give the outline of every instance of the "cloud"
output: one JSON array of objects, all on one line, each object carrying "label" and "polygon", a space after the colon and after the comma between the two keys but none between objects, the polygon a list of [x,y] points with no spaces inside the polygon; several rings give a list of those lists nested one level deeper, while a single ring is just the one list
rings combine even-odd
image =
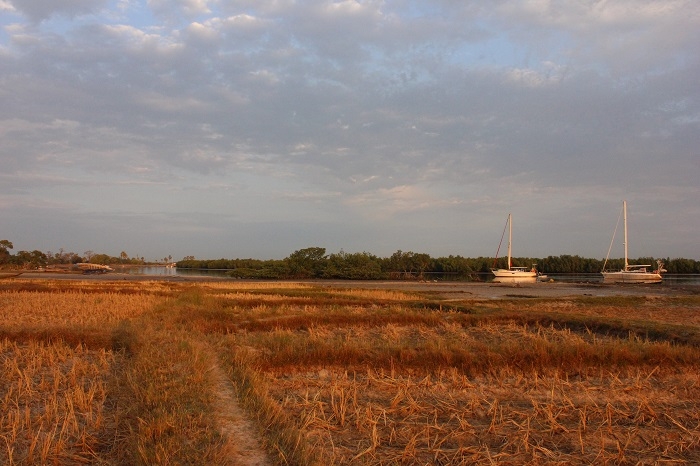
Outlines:
[{"label": "cloud", "polygon": [[208,0],[146,0],[146,4],[155,17],[167,22],[178,22],[181,18],[188,19],[203,15],[211,14],[210,3],[215,3]]},{"label": "cloud", "polygon": [[610,2],[606,1],[560,2],[532,0],[523,2],[517,1],[506,1],[500,3],[496,17],[510,28],[514,37],[529,44],[535,52],[551,50],[551,39],[558,40],[564,44],[560,49],[562,58],[579,66],[592,67],[611,73],[616,77],[624,77],[641,72],[657,72],[674,67],[689,57],[684,45],[699,38],[698,30],[700,25],[700,5],[691,0],[629,0]]},{"label": "cloud", "polygon": [[[487,216],[518,206],[528,213],[519,215],[569,229],[542,215],[560,216],[570,205],[578,216],[624,196],[656,204],[670,222],[678,197],[650,200],[648,192],[671,186],[689,196],[697,183],[700,112],[699,6],[689,1],[559,2],[502,0],[486,4],[329,1],[291,2],[135,1],[112,3],[62,0],[55,2],[3,2],[0,8],[9,12],[0,39],[1,161],[4,175],[25,181],[0,185],[0,198],[19,204],[22,196],[65,201],[67,212],[100,211],[99,204],[119,216],[131,208],[173,213],[173,225],[203,205],[213,217],[232,214],[254,232],[257,224],[319,224],[332,237],[355,241],[341,230],[351,218],[357,239],[414,230],[412,244],[457,245],[448,235],[433,244],[427,225],[452,223],[488,243],[471,225],[492,229]],[[112,189],[106,194],[85,186],[85,179]],[[289,230],[308,234],[309,228],[296,225]],[[286,244],[277,238],[273,246],[283,249]]]},{"label": "cloud", "polygon": [[71,18],[83,14],[94,13],[98,11],[107,4],[107,0],[53,0],[49,1],[37,0],[6,0],[0,4],[1,9],[8,9],[9,4],[16,10],[27,16],[32,22],[39,22],[56,15]]}]

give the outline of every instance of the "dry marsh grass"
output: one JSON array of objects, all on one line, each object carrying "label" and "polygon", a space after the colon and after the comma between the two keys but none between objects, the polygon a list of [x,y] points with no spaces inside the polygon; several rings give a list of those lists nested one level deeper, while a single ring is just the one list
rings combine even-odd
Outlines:
[{"label": "dry marsh grass", "polygon": [[278,289],[294,291],[307,290],[312,290],[316,287],[312,285],[296,282],[287,281],[283,282],[274,281],[268,282],[252,282],[240,281],[220,282],[206,282],[202,284],[200,288],[204,289],[219,290],[232,290],[236,291],[241,290],[250,290],[265,291]]},{"label": "dry marsh grass", "polygon": [[357,370],[367,366],[374,368],[396,367],[426,371],[454,368],[468,375],[484,373],[504,366],[517,368],[542,370],[558,368],[574,374],[593,366],[661,365],[666,364],[693,365],[700,353],[696,348],[634,338],[621,339],[590,334],[579,335],[568,330],[559,330],[552,327],[531,327],[508,323],[500,325],[485,323],[470,328],[455,324],[424,325],[403,325],[390,324],[373,327],[359,326],[344,327],[334,326],[313,326],[303,330],[276,328],[266,332],[249,332],[231,337],[241,346],[257,348],[260,368],[277,368],[314,365],[336,365]]},{"label": "dry marsh grass", "polygon": [[[665,384],[658,384],[658,370],[652,369],[586,375],[572,380],[553,372],[547,374],[506,370],[469,379],[458,371],[447,371],[432,375],[418,374],[414,377],[383,372],[349,373],[340,369],[293,374],[287,373],[270,374],[272,393],[312,444],[333,464],[475,464],[486,463],[527,464],[556,463],[579,464],[681,462],[697,463],[699,442],[697,405],[698,375],[688,373],[664,373]],[[669,396],[667,384],[683,390],[685,394]]]},{"label": "dry marsh grass", "polygon": [[89,350],[80,345],[75,347],[54,343],[37,342],[17,343],[4,338],[0,341],[1,373],[2,385],[0,389],[0,431],[4,444],[0,451],[0,464],[65,464],[98,463],[104,450],[108,450],[112,439],[116,434],[116,428],[105,404],[107,396],[107,381],[115,356],[111,352],[103,350]]},{"label": "dry marsh grass", "polygon": [[[0,389],[0,464],[237,464],[250,453],[238,451],[235,436],[256,435],[268,453],[267,464],[689,464],[700,463],[700,305],[698,297],[523,299],[442,301],[439,296],[388,290],[351,289],[292,283],[217,282],[213,283],[114,282],[17,280],[0,284],[0,359],[5,383]],[[233,430],[218,413],[227,397],[229,386],[257,427],[244,432]]]},{"label": "dry marsh grass", "polygon": [[[52,283],[17,283],[5,285],[0,294],[0,334],[5,335],[1,356],[5,371],[3,380],[14,380],[2,394],[3,423],[0,433],[5,442],[1,464],[101,464],[191,464],[217,463],[220,444],[208,410],[212,393],[209,374],[213,359],[193,334],[175,327],[167,315],[175,300],[166,294],[188,293],[186,286],[173,293],[158,283],[115,283],[111,292],[108,282],[92,288],[92,283],[58,283],[55,292],[51,291]],[[85,398],[93,403],[87,407]]]},{"label": "dry marsh grass", "polygon": [[96,327],[111,326],[125,319],[137,317],[163,298],[150,294],[143,293],[135,294],[125,294],[117,292],[96,292],[87,293],[81,290],[71,290],[58,293],[28,291],[0,291],[0,321],[5,328],[31,328],[63,326],[68,327]]},{"label": "dry marsh grass", "polygon": [[[230,329],[224,340],[238,371],[249,371],[242,379],[256,385],[257,408],[284,428],[283,442],[296,445],[301,436],[312,453],[328,464],[614,464],[695,463],[700,461],[700,349],[691,342],[678,343],[673,335],[678,328],[697,331],[684,317],[700,310],[696,300],[683,298],[647,301],[643,299],[583,300],[559,303],[551,300],[511,300],[461,303],[474,311],[470,313],[435,311],[433,295],[423,311],[378,299],[375,306],[355,306],[338,313],[331,303],[285,308],[285,319],[270,319],[265,310],[275,304],[267,303],[256,324],[255,313],[247,314],[247,325]],[[363,290],[362,296],[371,299],[373,291]],[[644,334],[654,331],[654,339]]]},{"label": "dry marsh grass", "polygon": [[215,423],[214,414],[215,381],[210,371],[216,356],[193,334],[168,324],[165,320],[139,320],[136,348],[129,360],[112,381],[112,396],[115,403],[120,407],[117,411],[120,432],[128,434],[117,447],[117,457],[122,464],[226,464],[222,456],[224,440]]},{"label": "dry marsh grass", "polygon": [[135,293],[140,294],[152,294],[167,295],[172,291],[181,289],[183,285],[162,281],[132,281],[126,280],[106,281],[98,280],[94,281],[90,280],[42,280],[24,279],[20,278],[12,281],[0,281],[0,291],[31,291],[51,293],[57,293],[71,291],[78,291],[84,293],[105,292],[122,294],[122,295]]}]

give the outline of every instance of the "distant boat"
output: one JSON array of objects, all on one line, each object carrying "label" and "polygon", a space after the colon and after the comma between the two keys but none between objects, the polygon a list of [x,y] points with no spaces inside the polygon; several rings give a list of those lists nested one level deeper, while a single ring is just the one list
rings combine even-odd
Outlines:
[{"label": "distant boat", "polygon": [[[651,264],[629,265],[628,260],[627,217],[627,206],[626,201],[623,201],[624,235],[624,268],[618,271],[610,272],[605,272],[605,267],[611,250],[608,251],[608,256],[604,262],[602,274],[604,283],[628,283],[632,284],[637,283],[660,283],[662,279],[661,273],[666,271],[663,267],[663,262],[657,259],[657,269],[650,272]],[[614,233],[611,243],[611,249],[614,239]]]},{"label": "distant boat", "polygon": [[495,277],[493,282],[504,283],[535,283],[538,278],[538,273],[534,266],[529,270],[525,267],[513,267],[511,259],[512,227],[512,217],[509,213],[507,222],[509,227],[508,250],[508,268],[504,269],[500,268],[491,270]]}]

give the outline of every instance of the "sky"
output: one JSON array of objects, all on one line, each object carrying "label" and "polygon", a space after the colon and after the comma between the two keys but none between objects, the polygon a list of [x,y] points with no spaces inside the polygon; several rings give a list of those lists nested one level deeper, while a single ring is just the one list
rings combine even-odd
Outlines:
[{"label": "sky", "polygon": [[[522,257],[573,255],[605,259],[625,199],[628,204],[629,257],[700,258],[700,3],[696,0],[494,0],[473,1],[347,0],[0,0],[0,236],[19,250],[93,252],[156,259],[168,257],[280,259],[307,247],[325,247],[328,253],[366,252],[387,258],[398,250],[440,256],[494,257],[509,213],[513,216],[513,256]],[[610,257],[623,257],[621,225]]]}]

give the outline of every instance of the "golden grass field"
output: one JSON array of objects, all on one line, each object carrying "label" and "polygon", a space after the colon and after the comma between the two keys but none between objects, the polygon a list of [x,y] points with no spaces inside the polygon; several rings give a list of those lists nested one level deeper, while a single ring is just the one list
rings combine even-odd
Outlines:
[{"label": "golden grass field", "polygon": [[696,294],[632,295],[481,299],[466,293],[458,299],[412,289],[375,289],[307,283],[199,282],[14,279],[0,280],[0,464],[103,464],[378,465],[435,464],[700,464],[700,297]]}]

